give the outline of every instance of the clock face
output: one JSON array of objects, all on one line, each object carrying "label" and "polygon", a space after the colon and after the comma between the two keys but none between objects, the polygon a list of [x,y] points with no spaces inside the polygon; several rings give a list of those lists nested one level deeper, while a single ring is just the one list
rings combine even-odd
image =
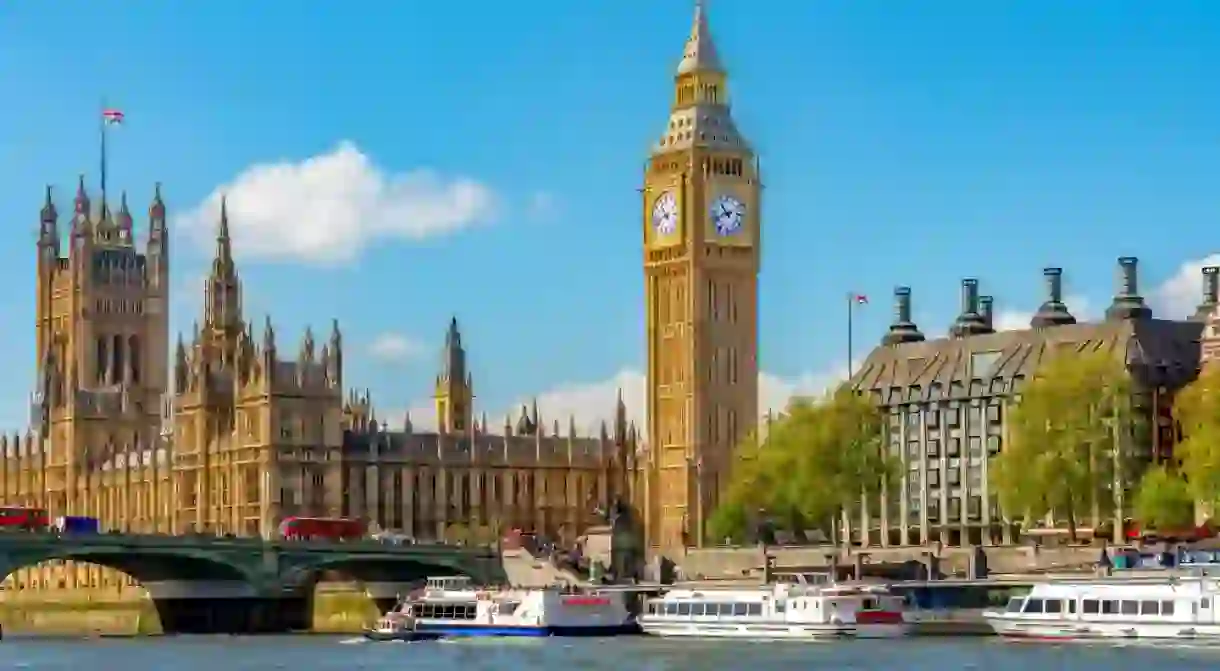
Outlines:
[{"label": "clock face", "polygon": [[744,203],[730,195],[721,195],[714,200],[711,207],[710,216],[718,234],[726,236],[734,234],[742,228],[746,212]]},{"label": "clock face", "polygon": [[676,231],[678,220],[678,208],[675,196],[672,192],[665,192],[656,200],[652,212],[652,220],[655,230],[662,235],[668,235]]}]

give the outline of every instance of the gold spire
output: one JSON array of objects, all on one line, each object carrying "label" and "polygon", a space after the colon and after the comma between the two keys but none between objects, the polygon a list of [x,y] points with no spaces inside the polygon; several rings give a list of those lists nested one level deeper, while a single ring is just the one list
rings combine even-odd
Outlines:
[{"label": "gold spire", "polygon": [[723,69],[721,64],[708,26],[705,0],[696,0],[692,28],[686,43],[682,59],[678,67],[677,74],[681,75],[699,72],[713,72],[722,73]]}]

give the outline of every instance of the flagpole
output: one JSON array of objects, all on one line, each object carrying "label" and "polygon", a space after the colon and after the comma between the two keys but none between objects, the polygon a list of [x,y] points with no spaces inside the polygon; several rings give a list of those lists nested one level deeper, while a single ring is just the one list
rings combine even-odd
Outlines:
[{"label": "flagpole", "polygon": [[101,108],[98,115],[99,123],[100,149],[100,176],[101,198],[102,207],[100,216],[105,217],[107,205],[107,151],[106,134],[107,121],[105,112],[106,110],[106,103],[103,97],[101,104]]},{"label": "flagpole", "polygon": [[848,380],[853,376],[853,318],[855,297],[854,293],[849,292],[846,296],[847,302],[847,352]]}]

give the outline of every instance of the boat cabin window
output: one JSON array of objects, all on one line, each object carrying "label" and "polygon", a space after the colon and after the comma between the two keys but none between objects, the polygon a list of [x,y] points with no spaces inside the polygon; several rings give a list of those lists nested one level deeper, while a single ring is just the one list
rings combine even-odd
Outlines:
[{"label": "boat cabin window", "polygon": [[862,604],[862,609],[867,610],[873,610],[877,609],[877,602],[872,598],[864,598]]},{"label": "boat cabin window", "polygon": [[1174,601],[1161,601],[1160,604],[1161,614],[1163,615],[1170,616],[1174,614]]},{"label": "boat cabin window", "polygon": [[1124,600],[1120,602],[1120,612],[1124,615],[1137,615],[1139,610],[1138,606],[1138,602]]},{"label": "boat cabin window", "polygon": [[1062,612],[1062,601],[1057,599],[1053,599],[1049,600],[1046,600],[1044,605],[1046,613],[1057,614]]},{"label": "boat cabin window", "polygon": [[1119,602],[1116,600],[1106,600],[1102,602],[1102,614],[1114,615],[1119,613]]},{"label": "boat cabin window", "polygon": [[1204,598],[1200,600],[1200,604],[1199,604],[1201,608],[1205,609],[1209,608],[1209,599],[1205,598]]},{"label": "boat cabin window", "polygon": [[1075,614],[1077,611],[1077,603],[1075,600],[1067,601],[1068,611],[1069,614]]},{"label": "boat cabin window", "polygon": [[1041,599],[1033,598],[1029,598],[1024,605],[1023,613],[1040,613],[1044,612],[1044,601]]},{"label": "boat cabin window", "polygon": [[1140,615],[1159,615],[1159,602],[1147,600],[1140,602]]},{"label": "boat cabin window", "polygon": [[1086,599],[1082,601],[1082,612],[1085,614],[1096,614],[1100,612],[1100,603],[1098,600],[1090,599]]},{"label": "boat cabin window", "polygon": [[1006,609],[1007,612],[1014,613],[1018,613],[1022,611],[1022,607],[1026,597],[1011,597],[1008,602]]},{"label": "boat cabin window", "polygon": [[475,620],[478,606],[474,603],[446,603],[424,602],[414,604],[413,615],[417,618],[424,619]]},{"label": "boat cabin window", "polygon": [[426,579],[426,588],[429,589],[451,591],[456,591],[470,589],[472,585],[471,579],[466,576],[452,576],[450,577],[434,577]]},{"label": "boat cabin window", "polygon": [[741,617],[749,615],[757,616],[762,614],[761,604],[755,603],[715,603],[653,602],[648,604],[648,613],[654,615],[702,617]]}]

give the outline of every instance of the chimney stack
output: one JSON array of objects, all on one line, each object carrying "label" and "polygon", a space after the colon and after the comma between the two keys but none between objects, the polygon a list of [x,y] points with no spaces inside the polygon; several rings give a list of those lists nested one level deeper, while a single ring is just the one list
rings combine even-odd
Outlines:
[{"label": "chimney stack", "polygon": [[1044,268],[1043,272],[1047,287],[1047,301],[1053,303],[1062,303],[1062,269],[1053,267]]},{"label": "chimney stack", "polygon": [[1144,302],[1143,298],[1139,295],[1138,282],[1138,259],[1134,257],[1119,257],[1118,262],[1118,291],[1106,313],[1106,319],[1111,320],[1134,319],[1143,319],[1151,317],[1151,311]]},{"label": "chimney stack", "polygon": [[994,333],[994,326],[993,322],[994,316],[994,310],[993,306],[994,302],[993,296],[979,296],[979,313],[987,333]]},{"label": "chimney stack", "polygon": [[1031,321],[1031,327],[1040,328],[1077,323],[1075,318],[1071,315],[1063,301],[1062,290],[1062,269],[1058,267],[1048,267],[1043,269],[1043,273],[1046,289],[1046,299],[1035,314]]},{"label": "chimney stack", "polygon": [[1197,307],[1196,312],[1193,318],[1198,321],[1206,321],[1220,303],[1220,267],[1214,266],[1202,267],[1202,301]]},{"label": "chimney stack", "polygon": [[911,301],[911,288],[903,286],[894,288],[895,320],[882,340],[882,345],[892,345],[913,342],[919,342],[925,339],[912,320]]},{"label": "chimney stack", "polygon": [[977,335],[988,332],[982,317],[979,313],[979,303],[978,280],[973,278],[962,279],[961,294],[962,311],[950,331],[951,335],[955,337],[964,337],[972,335]]},{"label": "chimney stack", "polygon": [[894,291],[895,307],[895,323],[907,323],[911,321],[911,311],[910,294],[911,292],[909,287],[896,287]]},{"label": "chimney stack", "polygon": [[1137,257],[1121,257],[1118,259],[1119,269],[1119,276],[1120,296],[1133,297],[1139,297],[1138,284],[1138,261]]}]

